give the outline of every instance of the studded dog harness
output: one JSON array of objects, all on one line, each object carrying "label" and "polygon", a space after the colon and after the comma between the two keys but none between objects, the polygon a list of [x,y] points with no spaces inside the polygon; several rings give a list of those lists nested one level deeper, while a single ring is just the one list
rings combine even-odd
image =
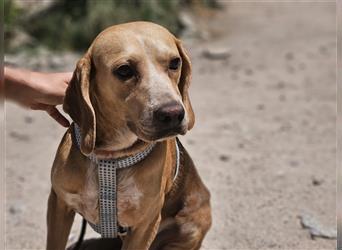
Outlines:
[{"label": "studded dog harness", "polygon": [[[99,192],[99,214],[100,220],[98,225],[88,222],[95,231],[100,234],[102,238],[116,238],[120,235],[124,235],[128,232],[128,228],[122,227],[118,224],[117,215],[117,169],[120,169],[132,166],[146,158],[152,151],[156,143],[152,143],[143,151],[132,156],[115,159],[98,159],[95,154],[91,154],[88,156],[90,160],[96,164],[98,168]],[[80,149],[81,141],[80,127],[74,122],[74,132],[78,147]],[[178,175],[179,169],[180,154],[179,149],[178,142],[176,142],[176,172],[175,170],[174,181]]]}]

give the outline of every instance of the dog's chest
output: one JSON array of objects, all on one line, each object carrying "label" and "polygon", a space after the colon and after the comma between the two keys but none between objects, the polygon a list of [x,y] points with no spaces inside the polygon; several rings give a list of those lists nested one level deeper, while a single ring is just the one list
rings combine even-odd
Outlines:
[{"label": "dog's chest", "polygon": [[[139,211],[143,198],[143,193],[139,186],[139,184],[134,176],[133,172],[129,169],[123,169],[118,171],[117,176],[117,191],[116,195],[117,199],[117,214],[120,225],[125,226],[130,226],[134,221],[132,212]],[[95,164],[90,164],[85,176],[83,188],[78,194],[73,194],[69,193],[65,196],[67,204],[84,217],[88,221],[94,224],[99,224],[99,189],[97,167]]]}]

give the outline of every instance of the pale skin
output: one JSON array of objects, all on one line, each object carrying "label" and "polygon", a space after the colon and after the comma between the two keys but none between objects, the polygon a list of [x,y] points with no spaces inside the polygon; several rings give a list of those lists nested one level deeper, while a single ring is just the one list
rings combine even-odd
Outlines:
[{"label": "pale skin", "polygon": [[4,80],[5,84],[4,89],[4,95],[6,99],[14,102],[24,107],[34,110],[41,110],[45,111],[55,120],[64,127],[69,127],[69,122],[58,110],[55,106],[62,104],[64,99],[66,89],[72,76],[72,72],[54,73],[44,73],[9,67],[4,67]]}]

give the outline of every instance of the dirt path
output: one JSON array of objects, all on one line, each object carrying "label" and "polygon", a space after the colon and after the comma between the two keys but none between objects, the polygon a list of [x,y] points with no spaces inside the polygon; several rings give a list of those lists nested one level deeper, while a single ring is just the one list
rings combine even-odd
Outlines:
[{"label": "dirt path", "polygon": [[[335,158],[336,154],[335,137],[336,102],[335,67],[336,58],[335,29],[335,5],[331,3],[276,4],[272,3],[229,3],[224,11],[211,20],[201,23],[210,26],[213,39],[205,42],[188,45],[194,66],[191,95],[196,114],[196,127],[187,135],[181,139],[187,147],[211,192],[214,221],[213,226],[204,243],[203,249],[263,249],[334,249],[336,241],[324,239],[311,240],[307,231],[301,228],[298,216],[303,214],[311,216],[327,229],[335,229]],[[45,222],[46,202],[49,191],[49,173],[54,154],[64,130],[42,113],[25,111],[9,103],[6,108],[7,116],[6,144],[7,160],[7,249],[43,249],[45,238]],[[78,56],[68,56],[46,65],[37,65],[40,59],[29,58],[19,61],[19,65],[24,66],[33,61],[32,68],[55,70],[72,70]],[[231,49],[231,56],[227,61],[210,60],[202,56],[202,49],[207,46]],[[77,237],[78,230],[77,225],[73,228],[72,237]],[[88,237],[97,235],[88,229]]]}]

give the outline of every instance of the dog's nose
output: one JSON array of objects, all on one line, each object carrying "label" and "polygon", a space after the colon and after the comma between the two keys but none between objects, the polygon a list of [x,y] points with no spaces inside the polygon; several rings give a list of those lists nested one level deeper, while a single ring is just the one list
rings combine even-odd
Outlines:
[{"label": "dog's nose", "polygon": [[155,120],[158,125],[168,128],[175,127],[181,124],[181,123],[184,118],[185,112],[181,104],[175,103],[171,103],[163,106],[154,111],[153,115]]}]

